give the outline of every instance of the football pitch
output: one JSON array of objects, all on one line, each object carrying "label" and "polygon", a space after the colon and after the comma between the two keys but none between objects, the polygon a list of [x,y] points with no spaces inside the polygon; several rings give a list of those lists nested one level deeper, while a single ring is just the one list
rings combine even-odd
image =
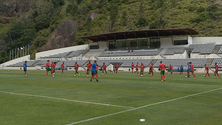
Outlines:
[{"label": "football pitch", "polygon": [[[94,81],[90,82],[89,78],[85,76],[85,72],[81,72],[81,75],[73,76],[74,72],[70,71],[65,71],[65,73],[61,75],[61,71],[56,71],[55,78],[50,77],[46,79],[45,71],[28,71],[28,77],[23,77],[23,71],[6,71],[0,70],[0,125],[76,125],[74,124],[82,125],[222,125],[222,85],[221,78],[214,78],[212,73],[210,77],[203,77],[203,74],[196,74],[198,79],[183,77],[187,74],[179,75],[180,74],[166,75],[166,81],[162,82],[159,73],[155,73],[153,78],[151,75],[144,75],[144,77],[128,72],[120,72],[114,75],[110,72],[106,75],[102,76],[99,72],[99,82]],[[140,119],[145,119],[145,121],[141,123]]]}]

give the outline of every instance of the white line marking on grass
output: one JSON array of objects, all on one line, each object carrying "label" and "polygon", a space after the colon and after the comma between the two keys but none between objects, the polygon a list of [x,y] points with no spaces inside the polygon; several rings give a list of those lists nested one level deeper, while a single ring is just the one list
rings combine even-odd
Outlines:
[{"label": "white line marking on grass", "polygon": [[0,93],[10,94],[15,95],[26,96],[35,97],[46,98],[50,99],[59,100],[73,102],[83,103],[90,104],[98,105],[107,106],[113,107],[126,108],[135,108],[133,107],[124,106],[116,105],[102,103],[91,102],[76,100],[74,100],[62,98],[51,97],[47,96],[35,95],[26,94],[18,93],[8,92],[4,91],[0,91]]},{"label": "white line marking on grass", "polygon": [[195,96],[211,92],[221,90],[222,88],[217,88],[219,89],[215,89],[203,92],[198,93],[185,96],[169,100],[164,101],[151,104],[146,105],[139,107],[135,108],[122,111],[110,114],[100,116],[84,120],[76,122],[74,122],[66,125],[73,125],[86,122],[94,120],[103,118],[116,115],[123,113],[132,111],[148,107],[157,105],[170,102],[179,100],[184,99],[186,98]]}]

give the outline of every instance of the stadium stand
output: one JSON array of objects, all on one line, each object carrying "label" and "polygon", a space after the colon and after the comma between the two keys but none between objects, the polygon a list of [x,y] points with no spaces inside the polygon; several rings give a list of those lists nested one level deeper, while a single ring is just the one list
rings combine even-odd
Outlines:
[{"label": "stadium stand", "polygon": [[168,48],[164,55],[168,55],[181,54],[185,51],[185,48]]},{"label": "stadium stand", "polygon": [[59,61],[56,66],[56,68],[60,68],[62,63],[64,62],[66,68],[67,67],[74,67],[75,62],[77,62],[80,67],[81,67],[86,63],[87,63],[88,60],[66,60],[64,61]]},{"label": "stadium stand", "polygon": [[80,50],[67,52],[56,54],[44,57],[41,57],[41,59],[56,58],[67,58],[76,57],[82,54],[84,54],[88,52],[90,50],[86,49],[88,50]]},{"label": "stadium stand", "polygon": [[66,55],[70,53],[71,52],[65,52],[63,53],[59,53],[57,54],[44,57],[40,57],[43,58],[62,58],[66,56]]},{"label": "stadium stand", "polygon": [[162,48],[158,49],[152,50],[136,50],[132,52],[130,51],[131,52],[127,51],[104,51],[101,55],[100,53],[99,57],[105,57],[120,56],[154,56],[159,54],[162,50]]},{"label": "stadium stand", "polygon": [[158,59],[156,63],[155,62],[154,67],[158,67],[160,63],[160,61],[164,61],[163,62],[167,67],[171,64],[172,65],[176,68],[182,65],[185,67],[187,67],[188,62],[192,62],[192,64],[193,64],[195,68],[203,68],[206,63],[207,63],[207,59],[199,58],[195,59]]},{"label": "stadium stand", "polygon": [[[20,62],[9,66],[10,67],[23,67],[24,62]],[[38,63],[38,60],[34,60],[30,61],[27,61],[27,66],[29,67],[33,66],[33,63],[34,65],[37,61]]]},{"label": "stadium stand", "polygon": [[80,50],[71,52],[70,54],[66,56],[67,58],[76,57],[82,54],[86,54],[89,50],[88,49],[86,50]]},{"label": "stadium stand", "polygon": [[215,46],[215,43],[211,43],[207,44],[193,44],[189,46],[189,47],[193,49],[192,53],[208,54],[211,54]]},{"label": "stadium stand", "polygon": [[215,58],[211,64],[210,68],[211,66],[212,68],[215,67],[215,63],[216,63],[220,66],[218,67],[222,67],[222,58]]},{"label": "stadium stand", "polygon": [[142,62],[143,63],[145,67],[149,66],[152,61],[152,59],[145,59],[143,60],[139,59],[141,60],[137,59],[139,60],[135,59],[136,60],[123,60],[123,64],[120,66],[125,67],[131,67],[132,62],[133,62],[135,66],[137,63],[138,61],[140,66]]},{"label": "stadium stand", "polygon": [[218,54],[222,54],[222,46],[221,46],[218,52]]}]

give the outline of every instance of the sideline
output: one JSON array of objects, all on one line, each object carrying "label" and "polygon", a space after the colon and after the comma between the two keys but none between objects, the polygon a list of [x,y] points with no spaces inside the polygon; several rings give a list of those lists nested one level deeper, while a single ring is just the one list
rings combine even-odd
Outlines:
[{"label": "sideline", "polygon": [[0,93],[10,94],[15,95],[25,96],[34,97],[46,98],[50,99],[59,100],[73,102],[83,103],[88,104],[100,105],[105,106],[114,107],[125,108],[130,109],[135,107],[122,106],[118,105],[107,104],[103,103],[90,102],[77,100],[66,99],[62,98],[51,97],[47,96],[35,95],[27,94],[17,93],[2,91],[0,91]]}]

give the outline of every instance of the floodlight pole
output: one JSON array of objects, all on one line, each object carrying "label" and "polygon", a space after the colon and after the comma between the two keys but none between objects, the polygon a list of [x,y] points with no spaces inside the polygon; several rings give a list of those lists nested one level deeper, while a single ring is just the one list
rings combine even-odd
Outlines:
[{"label": "floodlight pole", "polygon": [[28,49],[28,56],[29,54],[29,45],[27,45]]},{"label": "floodlight pole", "polygon": [[9,60],[11,60],[11,49],[9,55]]},{"label": "floodlight pole", "polygon": [[14,53],[13,55],[13,50],[12,48],[12,53],[11,57],[13,58],[11,58],[13,61],[14,58],[13,57]]}]

